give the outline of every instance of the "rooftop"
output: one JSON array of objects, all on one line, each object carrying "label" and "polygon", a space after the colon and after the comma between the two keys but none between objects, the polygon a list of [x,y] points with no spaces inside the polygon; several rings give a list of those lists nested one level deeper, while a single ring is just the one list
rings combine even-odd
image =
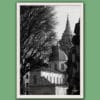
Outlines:
[{"label": "rooftop", "polygon": [[63,52],[65,51],[62,51],[59,45],[54,46],[52,48],[52,52],[49,59],[51,61],[67,61],[68,60],[68,56]]}]

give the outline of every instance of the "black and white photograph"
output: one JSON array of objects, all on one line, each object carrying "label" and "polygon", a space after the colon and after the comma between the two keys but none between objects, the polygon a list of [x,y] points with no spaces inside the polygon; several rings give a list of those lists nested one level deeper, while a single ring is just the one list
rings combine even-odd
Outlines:
[{"label": "black and white photograph", "polygon": [[17,84],[17,98],[83,98],[84,96],[84,64],[84,53],[84,47],[83,49],[84,43],[83,22],[83,3],[69,3],[65,2],[67,3],[17,3],[16,16],[17,20],[17,66],[16,70]]}]

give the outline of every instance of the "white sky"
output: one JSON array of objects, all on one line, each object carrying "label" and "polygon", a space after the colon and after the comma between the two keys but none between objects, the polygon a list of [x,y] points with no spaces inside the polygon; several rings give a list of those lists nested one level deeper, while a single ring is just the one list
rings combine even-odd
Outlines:
[{"label": "white sky", "polygon": [[55,27],[55,31],[57,34],[58,39],[60,39],[63,32],[64,32],[66,23],[67,16],[69,16],[69,20],[72,33],[74,32],[74,27],[76,22],[77,23],[80,17],[81,12],[79,11],[81,11],[81,7],[79,6],[55,6],[54,9],[55,13],[56,11],[55,17],[57,22],[58,22],[56,26]]}]

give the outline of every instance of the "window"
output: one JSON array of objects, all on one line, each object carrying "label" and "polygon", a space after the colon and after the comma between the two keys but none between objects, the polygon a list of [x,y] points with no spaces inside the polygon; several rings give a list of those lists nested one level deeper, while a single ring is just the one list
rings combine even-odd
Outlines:
[{"label": "window", "polygon": [[26,79],[28,79],[28,73],[26,76]]},{"label": "window", "polygon": [[64,64],[62,62],[61,66],[61,70],[62,70],[66,69],[64,68]]},{"label": "window", "polygon": [[26,87],[30,86],[29,85],[29,83],[26,83]]},{"label": "window", "polygon": [[34,84],[37,84],[37,76],[35,74],[33,78]]},{"label": "window", "polygon": [[27,92],[26,90],[26,94],[29,94],[28,90]]}]

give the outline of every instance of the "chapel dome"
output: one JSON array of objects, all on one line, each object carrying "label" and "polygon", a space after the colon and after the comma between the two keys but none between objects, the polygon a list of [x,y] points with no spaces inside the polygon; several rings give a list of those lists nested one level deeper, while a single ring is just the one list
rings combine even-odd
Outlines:
[{"label": "chapel dome", "polygon": [[63,52],[65,51],[62,51],[60,47],[57,45],[52,47],[52,52],[49,59],[51,61],[67,61],[68,60],[68,56]]}]

